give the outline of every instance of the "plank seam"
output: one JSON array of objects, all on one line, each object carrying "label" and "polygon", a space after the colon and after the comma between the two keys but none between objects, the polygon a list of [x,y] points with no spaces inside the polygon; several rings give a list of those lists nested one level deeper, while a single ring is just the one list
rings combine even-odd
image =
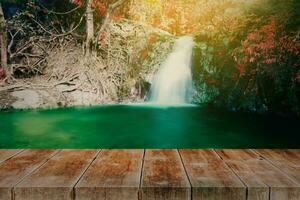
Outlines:
[{"label": "plank seam", "polygon": [[247,187],[247,191],[248,189],[247,185],[246,184],[236,172],[226,163],[228,162],[224,160],[218,153],[214,148],[213,150],[217,155],[224,163],[232,173],[234,173],[237,177],[243,184],[246,188]]},{"label": "plank seam", "polygon": [[11,156],[4,160],[0,161],[1,166],[4,162],[5,162],[11,159],[21,153],[25,151],[25,149],[20,149],[19,151],[14,154],[11,155]]},{"label": "plank seam", "polygon": [[143,154],[142,160],[142,164],[140,176],[140,180],[138,192],[138,200],[141,200],[142,198],[142,183],[143,177],[144,165],[145,159],[146,149],[144,149]]},{"label": "plank seam", "polygon": [[297,182],[291,177],[290,176],[290,175],[280,169],[280,167],[279,167],[274,163],[273,162],[273,161],[264,156],[255,150],[253,149],[251,149],[251,150],[259,155],[264,160],[272,166],[278,170],[283,174],[291,181],[298,186],[299,186],[298,182]]},{"label": "plank seam", "polygon": [[72,191],[71,198],[74,200],[76,199],[76,194],[75,190],[76,192],[75,188],[76,186],[79,182],[86,172],[95,161],[98,157],[101,154],[99,153],[103,151],[101,150],[102,149],[98,150],[94,157],[92,158],[91,162],[87,165],[85,169],[84,168],[81,174],[80,174],[78,179],[75,183],[72,188]]},{"label": "plank seam", "polygon": [[268,187],[269,189],[269,197],[268,195],[269,200],[271,200],[271,194],[272,190],[270,186]]},{"label": "plank seam", "polygon": [[193,189],[191,181],[186,169],[185,165],[183,161],[183,159],[181,155],[179,150],[177,148],[177,154],[178,152],[182,165],[184,170],[190,185],[190,192],[191,194],[190,199],[192,200],[193,198]]},{"label": "plank seam", "polygon": [[249,193],[248,189],[249,190],[248,186],[246,184],[238,174],[232,169],[222,157],[223,156],[219,155],[217,151],[215,150],[217,149],[212,149],[216,154],[224,163],[227,167],[238,179],[239,180],[240,180],[242,184],[246,187],[246,200],[248,200]]},{"label": "plank seam", "polygon": [[263,159],[265,158],[254,149],[249,149],[249,150],[258,156],[262,159]]},{"label": "plank seam", "polygon": [[44,160],[41,164],[32,170],[26,175],[22,178],[13,186],[11,190],[12,194],[12,200],[15,200],[15,195],[14,191],[16,186],[22,182],[23,180],[36,171],[46,164],[49,160],[55,156],[60,152],[61,152],[61,149],[57,149],[59,150],[55,150],[57,151],[53,153],[54,154],[49,157],[45,159]]},{"label": "plank seam", "polygon": [[[162,180],[167,182],[162,185],[152,184],[151,178],[147,177],[146,183],[149,183],[145,186],[141,185],[139,200],[143,200],[144,188],[148,193],[148,189],[151,189],[151,195],[144,198],[149,199],[158,199],[159,197],[167,199],[164,195],[162,197],[160,194],[156,195],[157,192],[161,191],[161,189],[165,189],[172,190],[172,193],[167,193],[177,199],[178,199],[178,195],[185,194],[184,199],[190,200],[191,186],[187,175],[185,171],[184,172],[184,167],[181,161],[180,156],[177,149],[145,149],[145,155],[144,162],[143,173],[147,171],[146,169],[147,161],[153,166],[157,165],[150,162],[158,160],[163,162],[159,164],[169,165],[169,161],[176,165],[175,169],[180,171],[175,173],[180,173],[176,178],[176,185],[173,184],[173,177],[170,177],[170,179],[165,179],[168,178],[161,173],[164,171],[167,173],[171,172],[173,174],[172,169],[170,172],[169,167],[166,169],[159,169],[159,167],[154,168],[148,170],[152,171],[157,169],[161,170],[157,176],[162,176]],[[162,155],[151,155],[146,154],[150,151],[155,151],[160,152],[167,151]],[[141,183],[143,183],[145,173],[143,174]],[[149,156],[150,160],[146,157]],[[173,165],[170,167],[173,168]],[[177,194],[178,191],[180,194]],[[180,191],[178,189],[179,187]]]},{"label": "plank seam", "polygon": [[26,175],[17,182],[13,187],[13,188],[17,186],[21,182],[30,175],[39,169],[46,164],[49,160],[55,156],[60,152],[61,152],[61,148],[60,150],[56,150],[58,151],[56,152],[51,156],[45,159],[44,162],[40,163],[42,164],[32,170]]}]

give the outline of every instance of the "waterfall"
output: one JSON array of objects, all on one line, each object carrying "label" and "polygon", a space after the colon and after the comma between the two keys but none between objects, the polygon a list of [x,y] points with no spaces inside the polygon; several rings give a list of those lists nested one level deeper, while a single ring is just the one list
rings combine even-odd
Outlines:
[{"label": "waterfall", "polygon": [[150,102],[161,104],[179,104],[190,103],[192,95],[192,85],[191,64],[192,50],[194,45],[193,38],[188,36],[184,36],[176,40],[174,48],[172,52],[168,56],[164,63],[160,67],[158,71],[155,75],[153,81],[150,91]]}]

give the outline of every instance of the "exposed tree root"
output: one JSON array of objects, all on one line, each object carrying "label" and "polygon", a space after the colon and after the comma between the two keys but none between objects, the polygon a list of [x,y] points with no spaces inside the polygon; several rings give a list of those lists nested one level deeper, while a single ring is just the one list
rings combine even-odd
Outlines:
[{"label": "exposed tree root", "polygon": [[[12,68],[17,79],[12,84],[0,87],[0,92],[10,92],[24,90],[46,91],[51,96],[55,97],[57,102],[63,105],[83,104],[77,100],[78,95],[89,97],[84,103],[93,104],[104,102],[111,102],[126,101],[126,99],[133,101],[143,100],[146,94],[146,83],[151,81],[151,76],[165,58],[171,47],[174,37],[168,33],[158,29],[150,28],[146,25],[127,20],[111,21],[107,21],[104,29],[100,27],[99,35],[93,39],[94,49],[93,53],[86,55],[82,48],[84,41],[75,35],[78,33],[75,31],[80,24],[82,19],[77,24],[69,28],[70,31],[60,32],[57,27],[50,25],[46,26],[27,13],[20,13],[8,22],[10,35],[9,54]],[[148,52],[145,57],[142,52]],[[66,30],[62,26],[60,30]],[[24,24],[24,17],[27,19]],[[154,37],[155,41],[151,41]],[[46,97],[43,101],[47,101]]]}]

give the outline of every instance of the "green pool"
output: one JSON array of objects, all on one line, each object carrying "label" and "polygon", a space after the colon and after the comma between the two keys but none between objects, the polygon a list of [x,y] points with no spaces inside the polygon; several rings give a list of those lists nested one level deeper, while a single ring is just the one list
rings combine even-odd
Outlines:
[{"label": "green pool", "polygon": [[15,111],[0,112],[0,148],[300,148],[299,119],[290,119],[271,116],[264,116],[249,114],[232,113],[205,107],[197,106],[180,106],[172,107],[144,105],[109,105],[107,106],[81,107],[65,108],[51,110]]}]

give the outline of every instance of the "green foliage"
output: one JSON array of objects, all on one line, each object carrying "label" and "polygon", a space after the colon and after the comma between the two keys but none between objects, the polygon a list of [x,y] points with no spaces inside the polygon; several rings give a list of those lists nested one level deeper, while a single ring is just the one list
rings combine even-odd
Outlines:
[{"label": "green foliage", "polygon": [[[233,0],[191,0],[187,1],[181,0],[168,0],[164,1],[158,0],[133,0],[127,12],[127,5],[112,15],[113,19],[126,16],[130,19],[146,25],[161,29],[177,35],[189,34],[194,36],[196,44],[193,56],[193,76],[196,92],[194,102],[199,103],[210,103],[235,110],[282,112],[300,114],[300,0],[258,0],[254,1],[244,0],[237,1]],[[69,11],[78,6],[78,4],[73,4],[68,0],[54,0],[47,4],[40,6],[26,6],[29,1],[15,0],[0,0],[3,5],[15,4],[27,10],[22,19],[24,23],[34,24],[29,18],[33,16],[39,22],[54,30],[61,32],[69,32],[84,14],[84,6],[76,12],[66,15],[53,14]],[[134,55],[128,67],[128,84],[124,88],[125,94],[136,80],[147,80],[147,76],[156,70],[169,52],[172,45],[172,39],[158,34],[149,36],[146,40],[146,44],[134,50]],[[109,1],[94,1],[95,21],[101,22]],[[26,34],[18,37],[29,37],[38,33],[25,29]],[[84,23],[75,33],[84,36]],[[44,1],[32,0],[32,5],[36,5]],[[135,39],[139,39],[136,33]]]},{"label": "green foliage", "polygon": [[196,35],[197,48],[194,52],[194,73],[195,87],[197,90],[195,97],[195,101],[201,103],[205,102],[227,107],[233,110],[243,110],[260,112],[264,112],[268,111],[272,112],[293,113],[300,114],[300,45],[299,36],[300,30],[299,13],[295,8],[299,7],[299,1],[290,0],[286,1],[274,0],[268,1],[259,1],[255,4],[248,5],[244,7],[244,17],[240,17],[239,26],[235,27],[234,31],[223,32],[221,31],[203,33]]}]

